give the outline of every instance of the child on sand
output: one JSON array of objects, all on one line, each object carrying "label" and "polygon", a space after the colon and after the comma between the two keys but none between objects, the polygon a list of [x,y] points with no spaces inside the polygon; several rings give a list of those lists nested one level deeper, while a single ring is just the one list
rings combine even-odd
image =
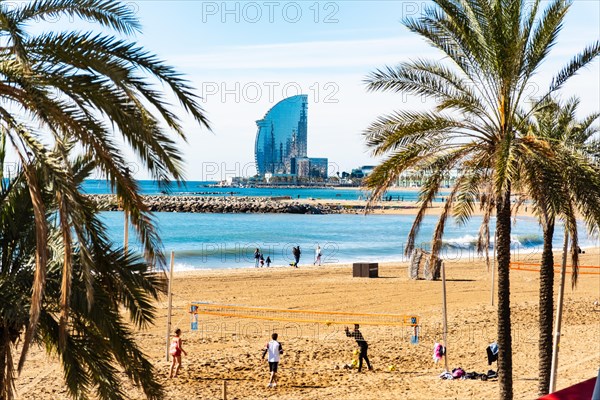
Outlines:
[{"label": "child on sand", "polygon": [[181,365],[181,353],[185,354],[187,357],[187,353],[182,347],[181,331],[178,327],[175,331],[175,337],[172,338],[169,352],[172,357],[172,365],[171,363],[169,378],[172,378],[177,376],[179,369]]},{"label": "child on sand", "polygon": [[276,375],[280,358],[280,354],[283,354],[283,350],[281,344],[277,341],[278,335],[277,333],[272,333],[272,340],[268,342],[263,352],[262,356],[263,360],[265,356],[268,352],[268,360],[270,373],[271,373],[269,382],[267,387],[276,387],[277,381]]},{"label": "child on sand", "polygon": [[269,267],[270,267],[271,262],[272,262],[269,255],[268,257],[267,255],[266,263],[268,268]]}]

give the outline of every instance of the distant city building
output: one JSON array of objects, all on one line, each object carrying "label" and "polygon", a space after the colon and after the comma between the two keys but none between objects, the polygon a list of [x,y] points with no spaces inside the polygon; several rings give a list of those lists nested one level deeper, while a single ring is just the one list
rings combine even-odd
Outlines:
[{"label": "distant city building", "polygon": [[365,177],[370,175],[373,171],[375,168],[375,166],[363,166],[360,168],[362,172]]},{"label": "distant city building", "polygon": [[306,157],[307,151],[307,95],[297,95],[285,99],[279,102],[266,113],[263,119],[256,121],[258,128],[255,145],[255,158],[258,174],[263,176],[267,173],[276,174],[287,174],[292,173],[292,158],[301,157]]},{"label": "distant city building", "polygon": [[364,178],[365,175],[364,174],[362,170],[363,169],[357,168],[356,169],[352,169],[351,172],[350,176],[354,178]]},{"label": "distant city building", "polygon": [[309,176],[313,178],[319,178],[326,179],[328,176],[328,158],[309,158],[309,167],[310,171]]},{"label": "distant city building", "polygon": [[[397,186],[406,187],[421,187],[424,183],[430,176],[430,173],[420,170],[410,169],[406,169],[398,176]],[[453,186],[457,178],[460,174],[460,169],[455,168],[447,172],[441,182],[441,186],[449,187]]]},{"label": "distant city building", "polygon": [[310,159],[307,157],[297,157],[292,160],[293,167],[291,172],[298,177],[309,177],[310,171]]},{"label": "distant city building", "polygon": [[256,168],[259,176],[264,177],[270,173],[269,177],[288,175],[300,177],[310,177],[327,178],[327,158],[307,158],[307,121],[308,95],[296,95],[280,101],[269,110],[261,120],[256,121],[258,129],[255,144],[255,156]]}]

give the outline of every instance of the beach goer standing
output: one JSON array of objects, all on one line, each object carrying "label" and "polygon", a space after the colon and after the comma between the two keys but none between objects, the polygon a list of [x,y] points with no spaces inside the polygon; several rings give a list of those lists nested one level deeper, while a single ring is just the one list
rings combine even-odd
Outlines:
[{"label": "beach goer standing", "polygon": [[272,262],[269,255],[268,257],[267,255],[266,263],[268,268],[269,267],[270,267],[271,262]]},{"label": "beach goer standing", "polygon": [[272,340],[268,342],[263,351],[262,358],[264,359],[266,354],[268,353],[268,359],[270,375],[270,379],[267,387],[276,387],[277,379],[276,375],[278,368],[278,364],[280,360],[280,356],[283,352],[282,345],[277,341],[278,335],[277,333],[272,333]]},{"label": "beach goer standing", "polygon": [[359,359],[358,372],[361,372],[363,362],[363,358],[365,360],[369,371],[373,369],[369,361],[367,353],[368,351],[368,343],[367,343],[359,329],[359,324],[354,324],[354,331],[350,332],[348,326],[345,327],[345,333],[347,337],[351,337],[355,339],[357,344],[360,348]]},{"label": "beach goer standing", "polygon": [[263,255],[261,252],[260,257],[260,267],[263,267],[265,262],[265,260]]},{"label": "beach goer standing", "polygon": [[175,336],[171,340],[170,348],[169,352],[172,357],[172,365],[171,363],[169,378],[176,377],[180,368],[181,364],[181,353],[185,354],[187,357],[187,353],[182,347],[181,331],[178,327],[175,331]]},{"label": "beach goer standing", "polygon": [[322,254],[321,253],[321,249],[319,244],[318,243],[315,252],[315,261],[313,264],[313,265],[317,265],[317,263],[320,267],[321,263],[321,258]]},{"label": "beach goer standing", "polygon": [[255,263],[255,267],[258,267],[259,265],[260,253],[261,255],[259,248],[256,248],[254,254]]},{"label": "beach goer standing", "polygon": [[301,253],[300,246],[295,246],[297,247],[293,247],[292,252],[293,255],[295,260],[294,265],[294,267],[298,268],[298,265],[300,258]]}]

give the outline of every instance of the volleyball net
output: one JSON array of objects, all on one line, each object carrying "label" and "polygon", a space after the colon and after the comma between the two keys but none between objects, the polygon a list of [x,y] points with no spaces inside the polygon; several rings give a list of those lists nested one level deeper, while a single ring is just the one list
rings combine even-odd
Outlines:
[{"label": "volleyball net", "polygon": [[221,304],[205,302],[191,302],[189,308],[192,330],[197,327],[199,316],[229,317],[234,318],[297,323],[335,325],[347,325],[358,324],[363,325],[386,326],[419,327],[420,317],[415,315],[360,313],[327,311],[271,308]]},{"label": "volleyball net", "polygon": [[[511,270],[521,271],[536,272],[540,272],[541,264],[539,263],[512,262],[511,262],[510,267]],[[600,275],[600,266],[579,266],[578,275]],[[561,267],[555,264],[554,267],[554,273],[560,273]],[[566,268],[570,269],[571,265]]]}]

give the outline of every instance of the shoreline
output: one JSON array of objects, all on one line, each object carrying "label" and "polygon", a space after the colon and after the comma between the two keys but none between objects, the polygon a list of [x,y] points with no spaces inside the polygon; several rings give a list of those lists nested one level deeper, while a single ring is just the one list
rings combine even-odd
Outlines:
[{"label": "shoreline", "polygon": [[[222,273],[225,271],[243,271],[247,272],[252,271],[258,272],[265,271],[293,270],[297,269],[289,265],[273,265],[270,267],[256,267],[250,265],[246,266],[242,266],[219,268],[191,268],[179,269],[175,268],[174,273],[175,276],[182,276],[208,274],[214,272]],[[380,268],[384,268],[395,265],[406,266],[410,261],[405,259],[401,260],[387,259],[383,261],[367,261],[358,259],[354,261],[327,263],[323,263],[319,266],[311,263],[304,264],[300,263],[297,270],[305,270],[310,271],[314,270],[331,269],[352,268],[352,264],[356,262],[377,262]],[[599,257],[597,263],[600,268],[600,246],[580,247],[586,253],[580,254],[580,258],[586,259],[597,255]],[[473,259],[465,260],[446,259],[444,261],[450,265],[462,262],[471,263],[485,263],[485,256],[478,256]],[[521,256],[511,262],[528,262],[535,261],[541,253],[535,253],[535,256],[524,259],[525,256]],[[555,268],[560,267],[560,260],[563,252],[559,250],[554,250]],[[169,272],[168,268],[164,268],[164,273]],[[492,262],[492,255],[490,252],[490,265]],[[515,254],[511,251],[511,260]],[[571,268],[568,264],[567,269]],[[177,266],[177,261],[174,265]]]}]

